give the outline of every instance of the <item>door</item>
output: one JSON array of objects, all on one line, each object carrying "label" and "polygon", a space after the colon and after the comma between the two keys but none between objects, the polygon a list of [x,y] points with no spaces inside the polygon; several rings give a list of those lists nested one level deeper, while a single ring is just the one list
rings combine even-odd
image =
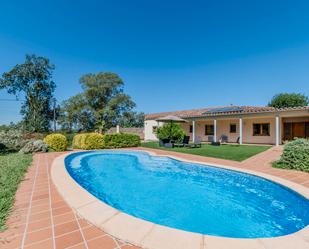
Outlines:
[{"label": "door", "polygon": [[301,138],[309,138],[309,123],[307,122],[295,122],[293,123],[284,123],[284,140],[292,140],[296,137]]},{"label": "door", "polygon": [[293,126],[293,139],[294,137],[301,138],[305,138],[305,123],[303,122],[299,123],[294,123]]}]

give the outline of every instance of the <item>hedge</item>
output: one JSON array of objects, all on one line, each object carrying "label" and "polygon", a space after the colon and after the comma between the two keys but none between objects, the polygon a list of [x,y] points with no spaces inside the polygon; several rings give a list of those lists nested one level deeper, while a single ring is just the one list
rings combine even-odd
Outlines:
[{"label": "hedge", "polygon": [[139,136],[134,134],[120,133],[102,135],[97,133],[86,133],[82,134],[78,134],[74,136],[73,143],[73,148],[76,149],[82,149],[86,150],[95,149],[103,149],[118,148],[131,147],[135,147],[140,145],[140,138]]},{"label": "hedge", "polygon": [[292,169],[308,172],[309,172],[309,140],[307,139],[299,138],[287,143],[284,147],[283,153],[278,161],[273,164],[274,167]]},{"label": "hedge", "polygon": [[77,134],[73,137],[72,146],[74,149],[81,149],[81,141],[82,137],[86,134]]},{"label": "hedge", "polygon": [[50,149],[51,149],[55,151],[65,151],[67,147],[67,140],[65,136],[64,135],[55,133],[56,134],[51,134],[46,136],[44,139],[44,143],[46,143]]},{"label": "hedge", "polygon": [[132,147],[136,147],[140,145],[140,138],[139,136],[135,134],[121,133],[116,133],[114,134],[108,134],[104,135],[104,147],[107,148],[119,148]]},{"label": "hedge", "polygon": [[83,134],[78,134],[74,136],[73,143],[73,148],[80,149],[88,150],[91,149],[101,149],[104,147],[103,140],[103,135],[98,133],[85,133]]}]

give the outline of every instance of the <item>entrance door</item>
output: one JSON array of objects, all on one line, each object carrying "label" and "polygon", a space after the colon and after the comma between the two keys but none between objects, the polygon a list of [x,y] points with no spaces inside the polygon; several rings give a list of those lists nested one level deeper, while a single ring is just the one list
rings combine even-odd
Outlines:
[{"label": "entrance door", "polygon": [[309,123],[307,122],[296,122],[292,123],[284,123],[284,140],[291,140],[295,138],[295,137],[300,138],[309,138]]},{"label": "entrance door", "polygon": [[301,138],[305,138],[305,123],[303,122],[301,123],[294,123],[293,126],[293,137]]}]

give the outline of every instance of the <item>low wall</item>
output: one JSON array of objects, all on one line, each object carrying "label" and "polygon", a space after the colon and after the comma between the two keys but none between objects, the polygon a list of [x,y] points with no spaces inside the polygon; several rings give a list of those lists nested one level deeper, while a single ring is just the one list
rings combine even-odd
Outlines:
[{"label": "low wall", "polygon": [[[119,130],[120,132],[125,133],[135,134],[139,136],[141,139],[142,141],[144,138],[144,128],[134,128],[136,127],[126,128],[120,127]],[[117,132],[117,128],[115,127],[113,127],[109,129],[106,133],[106,134],[110,134],[115,133]]]}]

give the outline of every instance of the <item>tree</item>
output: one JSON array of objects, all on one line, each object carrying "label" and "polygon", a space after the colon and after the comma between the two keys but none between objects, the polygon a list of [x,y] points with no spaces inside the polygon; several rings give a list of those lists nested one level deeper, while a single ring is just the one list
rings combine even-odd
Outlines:
[{"label": "tree", "polygon": [[95,122],[94,116],[92,111],[87,104],[84,94],[77,94],[62,103],[60,110],[60,114],[58,119],[58,123],[62,126],[63,129],[70,131],[74,130],[81,131],[86,131],[93,130]]},{"label": "tree", "polygon": [[174,142],[178,142],[182,141],[185,135],[185,133],[181,126],[179,124],[171,122],[172,123],[166,123],[162,126],[158,127],[156,131],[156,135],[159,139],[163,140],[167,139]]},{"label": "tree", "polygon": [[124,113],[128,113],[135,107],[135,103],[131,100],[130,96],[125,94],[123,90],[124,84],[122,80],[117,74],[108,72],[103,74],[102,72],[95,74],[87,74],[81,77],[80,82],[84,91],[84,95],[87,103],[93,112],[95,119],[95,127],[101,131],[105,131],[112,127],[117,125]]},{"label": "tree", "polygon": [[71,130],[81,130],[85,131],[98,130],[102,132],[118,124],[124,127],[139,127],[143,126],[144,120],[144,114],[131,111],[135,106],[135,104],[130,97],[124,93],[123,88],[124,84],[121,78],[116,73],[104,73],[103,72],[96,74],[87,74],[81,77],[80,80],[84,92],[70,98],[62,103],[61,110],[61,114],[58,121],[64,129]]},{"label": "tree", "polygon": [[144,118],[145,114],[142,112],[139,113],[131,111],[129,112],[123,113],[122,117],[119,119],[119,123],[118,124],[122,127],[143,127],[144,125]]},{"label": "tree", "polygon": [[268,105],[269,106],[277,108],[296,107],[308,106],[308,97],[303,94],[297,93],[281,93],[276,95],[271,99],[271,100]]},{"label": "tree", "polygon": [[17,97],[21,94],[25,96],[25,100],[22,104],[21,111],[23,118],[24,128],[29,131],[36,132],[48,131],[50,127],[50,122],[52,118],[51,102],[55,88],[55,84],[52,80],[52,73],[55,67],[51,64],[47,58],[34,55],[27,55],[24,64],[17,64],[13,69],[8,72],[4,73],[0,79],[0,89],[6,89],[9,94],[13,94]]}]

